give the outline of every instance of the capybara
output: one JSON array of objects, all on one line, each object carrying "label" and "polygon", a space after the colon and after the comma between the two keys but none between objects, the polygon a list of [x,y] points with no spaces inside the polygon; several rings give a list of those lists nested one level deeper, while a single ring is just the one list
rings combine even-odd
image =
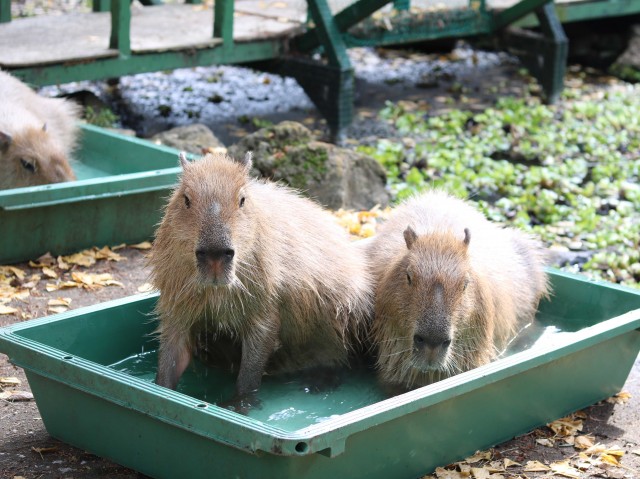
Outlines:
[{"label": "capybara", "polygon": [[363,327],[372,314],[373,293],[365,251],[355,246],[330,213],[287,187],[250,178],[251,156],[236,161],[219,152],[190,163],[180,154],[183,171],[180,182],[169,201],[157,233],[150,259],[153,285],[161,292],[157,306],[160,342],[157,384],[174,389],[203,337],[209,338],[220,356],[227,356],[239,358],[236,398],[246,397],[258,389],[264,372],[275,373],[318,367],[332,367],[345,362]]},{"label": "capybara", "polygon": [[546,256],[542,244],[520,231],[512,228],[504,228],[490,222],[471,204],[440,191],[432,191],[413,197],[396,208],[367,247],[375,284],[375,315],[371,333],[379,379],[388,392],[396,393],[423,386],[492,361],[514,335],[520,325],[533,320],[540,298],[548,294],[548,281],[543,268]]},{"label": "capybara", "polygon": [[79,117],[80,107],[74,103],[63,99],[41,97],[22,82],[5,72],[0,71],[0,189],[40,185],[75,180],[75,175],[69,163],[69,158],[76,144],[78,133],[76,122]]}]

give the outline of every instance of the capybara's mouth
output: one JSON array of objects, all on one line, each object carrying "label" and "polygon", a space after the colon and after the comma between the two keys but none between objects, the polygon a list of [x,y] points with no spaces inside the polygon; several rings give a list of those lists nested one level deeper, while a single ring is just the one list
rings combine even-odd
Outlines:
[{"label": "capybara's mouth", "polygon": [[447,369],[448,355],[448,351],[440,352],[430,356],[421,351],[414,351],[413,363],[413,367],[421,372],[426,373],[440,371]]},{"label": "capybara's mouth", "polygon": [[202,284],[206,286],[211,286],[215,287],[222,286],[228,286],[234,284],[235,280],[235,275],[231,267],[227,270],[221,271],[213,271],[208,268],[199,267],[199,279]]}]

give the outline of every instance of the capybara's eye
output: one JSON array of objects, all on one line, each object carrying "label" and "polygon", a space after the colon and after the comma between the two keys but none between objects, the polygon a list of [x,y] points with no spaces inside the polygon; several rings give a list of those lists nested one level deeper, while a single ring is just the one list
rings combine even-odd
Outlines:
[{"label": "capybara's eye", "polygon": [[462,291],[466,290],[467,287],[469,282],[469,279],[465,279],[463,285]]},{"label": "capybara's eye", "polygon": [[409,286],[410,285],[412,284],[412,280],[411,276],[409,272],[407,272],[406,275]]},{"label": "capybara's eye", "polygon": [[186,194],[183,194],[186,208],[190,208],[191,204],[191,202],[189,198]]},{"label": "capybara's eye", "polygon": [[35,164],[26,160],[21,158],[20,161],[21,165],[28,171],[31,173],[35,173]]},{"label": "capybara's eye", "polygon": [[241,197],[239,205],[239,206],[241,209],[244,205],[245,201],[245,197]]}]

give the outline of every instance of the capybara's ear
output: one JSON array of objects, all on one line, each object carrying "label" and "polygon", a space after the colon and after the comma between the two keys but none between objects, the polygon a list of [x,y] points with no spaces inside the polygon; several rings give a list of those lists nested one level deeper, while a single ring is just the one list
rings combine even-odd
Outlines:
[{"label": "capybara's ear", "polygon": [[12,136],[7,133],[0,131],[0,151],[5,152],[7,151],[12,142]]},{"label": "capybara's ear", "polygon": [[417,235],[410,225],[405,230],[403,234],[404,234],[404,238],[408,249],[411,249],[412,246],[417,239]]},{"label": "capybara's ear", "polygon": [[252,166],[252,152],[248,151],[245,155],[243,159],[237,159],[236,161],[240,164],[244,166],[247,173],[251,170]]},{"label": "capybara's ear", "polygon": [[470,230],[467,228],[464,229],[465,236],[463,241],[466,247],[467,245],[467,248],[470,242]]},{"label": "capybara's ear", "polygon": [[180,152],[179,155],[179,160],[183,170],[187,168],[189,164],[189,162],[187,159],[185,152]]}]

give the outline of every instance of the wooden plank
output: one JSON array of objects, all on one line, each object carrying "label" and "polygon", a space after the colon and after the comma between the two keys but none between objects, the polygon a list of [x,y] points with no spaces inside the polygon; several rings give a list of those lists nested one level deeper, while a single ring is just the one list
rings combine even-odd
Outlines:
[{"label": "wooden plank", "polygon": [[[109,12],[92,13],[73,13],[61,15],[45,15],[15,20],[10,23],[0,25],[0,67],[15,68],[70,62],[85,61],[91,59],[117,56],[119,51],[109,48],[111,26]],[[212,9],[199,5],[180,4],[148,7],[131,10],[131,52],[136,54],[211,48],[221,43],[220,39],[212,38]],[[267,39],[287,38],[301,31],[303,26],[297,22],[267,18],[236,12],[233,38],[236,43]]]}]

